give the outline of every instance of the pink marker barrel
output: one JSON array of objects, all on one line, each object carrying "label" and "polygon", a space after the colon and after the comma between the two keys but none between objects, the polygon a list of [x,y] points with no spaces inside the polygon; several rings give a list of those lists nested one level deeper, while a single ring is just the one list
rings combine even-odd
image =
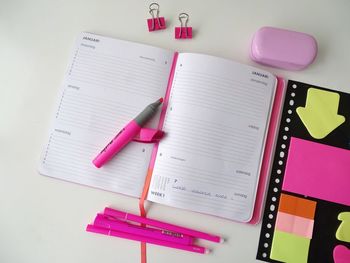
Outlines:
[{"label": "pink marker barrel", "polygon": [[133,120],[132,120],[113,138],[110,142],[98,155],[93,161],[93,163],[98,169],[102,166],[108,161],[133,139],[140,131],[141,127]]}]

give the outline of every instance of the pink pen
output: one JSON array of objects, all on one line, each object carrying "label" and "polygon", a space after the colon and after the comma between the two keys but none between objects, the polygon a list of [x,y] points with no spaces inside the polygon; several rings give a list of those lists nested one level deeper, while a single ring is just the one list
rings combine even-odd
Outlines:
[{"label": "pink pen", "polygon": [[129,122],[109,143],[97,156],[93,161],[93,163],[98,169],[102,166],[108,161],[116,154],[134,138],[140,131],[143,125],[145,125],[148,120],[152,118],[156,112],[158,107],[160,106],[163,101],[163,98],[160,99],[153,103],[148,105],[137,117]]},{"label": "pink pen", "polygon": [[180,244],[162,240],[154,239],[155,238],[146,237],[134,234],[127,233],[113,230],[100,227],[92,225],[88,225],[86,229],[86,231],[96,233],[112,236],[118,237],[126,239],[148,243],[167,247],[184,250],[197,253],[205,254],[209,253],[209,250],[203,247],[198,246],[194,245],[188,245]]},{"label": "pink pen", "polygon": [[119,220],[113,217],[107,216],[102,214],[98,214],[94,221],[94,226],[105,228],[118,231],[152,238],[160,240],[187,245],[193,244],[193,237],[186,235],[170,231],[147,227],[142,226],[129,223],[125,221]]},{"label": "pink pen", "polygon": [[117,218],[123,219],[145,224],[151,226],[157,227],[163,229],[167,229],[167,230],[191,236],[195,238],[199,238],[219,243],[223,243],[225,241],[221,237],[198,231],[183,227],[178,226],[171,224],[148,218],[141,217],[136,215],[120,211],[110,208],[106,207],[104,210],[104,214],[107,215]]}]

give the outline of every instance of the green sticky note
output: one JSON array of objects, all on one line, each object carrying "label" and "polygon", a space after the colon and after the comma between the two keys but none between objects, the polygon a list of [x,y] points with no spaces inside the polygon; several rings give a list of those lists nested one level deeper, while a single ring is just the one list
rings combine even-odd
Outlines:
[{"label": "green sticky note", "polygon": [[308,254],[310,242],[310,239],[292,234],[276,230],[274,233],[271,250],[270,258],[276,260],[288,263],[306,263],[308,259]]},{"label": "green sticky note", "polygon": [[339,93],[327,91],[314,88],[309,88],[307,94],[306,103],[305,107],[298,107],[296,111],[306,128],[312,137],[316,139],[321,139],[325,137],[345,121],[345,117],[341,115],[338,115],[338,109],[340,97]]},{"label": "green sticky note", "polygon": [[338,220],[340,220],[342,221],[340,225],[337,230],[336,234],[336,238],[341,241],[348,242],[350,242],[350,212],[343,212],[338,215]]}]

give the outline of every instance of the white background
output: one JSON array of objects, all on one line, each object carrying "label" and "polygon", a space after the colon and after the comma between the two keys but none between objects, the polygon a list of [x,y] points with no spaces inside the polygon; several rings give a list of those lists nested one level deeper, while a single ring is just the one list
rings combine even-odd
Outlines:
[{"label": "white background", "polygon": [[[140,262],[139,243],[85,232],[85,227],[101,209],[108,205],[134,213],[138,213],[138,200],[124,196],[44,177],[36,173],[40,151],[45,139],[58,89],[61,83],[73,41],[79,32],[84,31],[154,45],[172,50],[198,52],[224,57],[255,66],[248,55],[252,35],[259,27],[268,25],[306,32],[315,36],[319,45],[319,52],[315,63],[305,70],[298,72],[290,72],[264,67],[274,73],[289,78],[339,90],[350,92],[350,15],[350,0],[338,1],[295,1],[212,1],[196,0],[159,1],[161,14],[167,19],[167,31],[148,33],[146,26],[150,1],[133,0],[123,1],[39,1],[0,0],[0,262],[8,263],[17,262],[85,262]],[[148,262],[233,262],[246,263],[255,262],[258,241],[261,225],[253,226],[236,223],[213,217],[152,204],[148,216],[224,236],[227,240],[226,244],[200,243],[214,250],[210,255],[201,255],[148,245]],[[190,14],[190,24],[196,32],[193,40],[179,41],[174,39],[174,26],[178,24],[177,16],[182,11]]]}]

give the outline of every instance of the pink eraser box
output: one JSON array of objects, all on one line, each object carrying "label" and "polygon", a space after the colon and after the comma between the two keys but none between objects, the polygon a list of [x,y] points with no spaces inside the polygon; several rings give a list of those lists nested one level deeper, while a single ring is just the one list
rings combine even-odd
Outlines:
[{"label": "pink eraser box", "polygon": [[293,70],[300,70],[305,68],[313,62],[317,54],[317,43],[314,37],[304,33],[270,27],[261,27],[255,34],[252,41],[250,55],[252,60],[256,62],[278,68]]}]

